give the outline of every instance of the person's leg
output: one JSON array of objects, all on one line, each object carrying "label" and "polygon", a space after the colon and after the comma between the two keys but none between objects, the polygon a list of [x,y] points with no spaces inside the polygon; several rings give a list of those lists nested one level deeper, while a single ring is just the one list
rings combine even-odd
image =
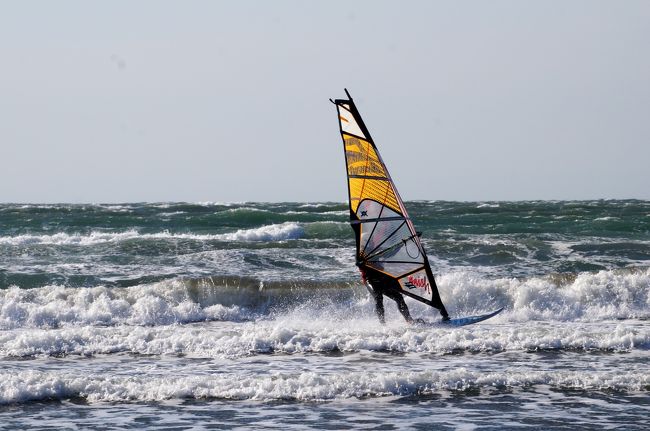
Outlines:
[{"label": "person's leg", "polygon": [[408,308],[402,295],[398,295],[396,301],[400,312],[408,323],[413,323],[413,320],[411,316]]},{"label": "person's leg", "polygon": [[413,320],[411,316],[408,308],[402,295],[398,293],[388,292],[385,294],[392,299],[397,303],[398,309],[408,323],[413,323]]},{"label": "person's leg", "polygon": [[383,304],[383,297],[382,293],[374,289],[370,289],[371,292],[375,300],[375,311],[379,320],[381,324],[385,324],[385,312]]}]

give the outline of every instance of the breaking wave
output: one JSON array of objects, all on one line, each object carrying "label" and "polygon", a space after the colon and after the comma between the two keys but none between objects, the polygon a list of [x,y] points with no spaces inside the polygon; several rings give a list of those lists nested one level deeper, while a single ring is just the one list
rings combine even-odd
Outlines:
[{"label": "breaking wave", "polygon": [[213,240],[226,241],[281,241],[301,238],[304,234],[304,229],[300,224],[292,222],[285,223],[268,225],[257,228],[241,229],[231,233],[217,234],[195,234],[173,233],[166,231],[155,233],[141,233],[133,229],[122,232],[104,232],[94,231],[87,234],[71,233],[60,233],[49,235],[32,235],[0,236],[0,245],[21,246],[38,244],[55,245],[78,245],[82,246],[136,240],[158,240],[175,239],[205,241]]},{"label": "breaking wave", "polygon": [[[351,351],[362,349],[405,352],[498,351],[517,349],[611,349],[648,348],[650,334],[618,324],[624,319],[631,322],[650,318],[650,268],[527,279],[485,279],[466,273],[447,274],[440,277],[439,285],[443,300],[452,316],[472,315],[505,306],[505,311],[488,322],[494,325],[504,325],[503,329],[475,330],[471,333],[427,326],[420,328],[406,326],[389,299],[386,305],[389,327],[377,327],[373,304],[359,283],[305,281],[289,284],[285,282],[265,282],[251,278],[210,277],[201,279],[176,279],[122,288],[100,286],[87,288],[52,286],[30,289],[11,288],[0,290],[0,329],[7,331],[0,338],[0,354],[14,356],[102,353],[120,351],[154,354],[176,353],[179,349],[186,354],[239,356],[257,352],[308,352]],[[223,335],[208,329],[196,330],[190,323],[214,321],[244,325],[241,333],[229,335],[229,343],[223,344]],[[411,313],[434,323],[440,318],[435,309],[410,300]],[[593,330],[590,325],[601,325],[602,330]],[[512,330],[513,321],[520,330]],[[173,335],[165,335],[171,326]],[[156,340],[152,344],[141,340]]]},{"label": "breaking wave", "polygon": [[0,403],[11,403],[47,399],[82,398],[92,402],[155,401],[176,398],[191,398],[200,399],[211,398],[237,400],[289,400],[308,401],[395,396],[424,395],[444,391],[451,391],[520,389],[541,386],[559,389],[634,391],[646,390],[650,385],[650,378],[646,372],[529,371],[511,371],[485,373],[459,368],[455,370],[375,373],[369,372],[342,372],[325,375],[307,371],[295,374],[279,373],[262,374],[256,376],[223,374],[168,377],[113,376],[107,377],[60,372],[26,371],[18,375],[0,371]]},{"label": "breaking wave", "polygon": [[[324,304],[334,304],[338,307],[362,306],[367,300],[367,294],[358,282],[299,280],[290,283],[285,281],[267,281],[243,277],[209,277],[197,279],[180,278],[122,288],[102,286],[77,288],[53,285],[30,289],[22,289],[16,286],[0,290],[0,329],[24,327],[56,327],[68,324],[114,325],[119,323],[153,325],[190,322],[204,320],[245,319],[283,309],[311,306],[318,312],[318,307]],[[438,285],[443,301],[452,315],[465,315],[503,307],[507,310],[499,318],[519,322],[538,320],[559,321],[597,321],[609,319],[650,318],[650,268],[640,268],[520,279],[512,278],[488,278],[465,272],[445,274],[439,277]],[[411,308],[422,314],[431,315],[431,308],[413,301]],[[234,307],[230,313],[210,307]],[[335,315],[342,312],[334,310]]]},{"label": "breaking wave", "polygon": [[297,223],[289,222],[285,223],[263,226],[259,228],[247,229],[242,229],[232,233],[220,235],[219,239],[233,241],[278,241],[296,239],[301,238],[304,234],[304,228]]},{"label": "breaking wave", "polygon": [[[131,325],[83,327],[64,327],[56,329],[20,329],[0,334],[0,357],[23,357],[77,355],[86,356],[121,353],[148,355],[183,355],[199,358],[222,358],[233,359],[262,354],[336,354],[368,351],[401,354],[423,354],[444,355],[464,353],[482,353],[556,351],[570,351],[627,352],[650,349],[650,332],[640,323],[628,323],[612,322],[605,324],[574,323],[570,325],[558,323],[552,324],[532,322],[515,329],[498,322],[472,327],[472,330],[454,329],[440,325],[409,326],[398,320],[391,321],[385,327],[378,325],[374,314],[364,312],[357,317],[327,319],[326,315],[314,313],[310,310],[303,310],[271,319],[234,323],[186,325],[140,326]],[[214,306],[210,312],[221,317],[237,314],[237,309]]]}]

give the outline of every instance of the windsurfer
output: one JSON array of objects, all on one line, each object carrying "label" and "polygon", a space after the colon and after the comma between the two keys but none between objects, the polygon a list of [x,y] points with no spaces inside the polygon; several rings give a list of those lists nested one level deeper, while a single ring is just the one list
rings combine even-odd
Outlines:
[{"label": "windsurfer", "polygon": [[442,317],[442,321],[457,326],[475,323],[493,316],[501,310],[485,315],[451,320],[440,297],[430,265],[423,246],[392,179],[349,93],[346,89],[347,99],[337,99],[333,101],[337,108],[341,135],[344,149],[348,183],[348,199],[350,215],[350,224],[355,233],[356,249],[356,264],[360,269],[363,281],[375,300],[375,311],[381,323],[385,323],[384,295],[394,300],[400,312],[408,323],[430,323],[419,319],[413,319],[405,302],[404,295],[437,309]]}]

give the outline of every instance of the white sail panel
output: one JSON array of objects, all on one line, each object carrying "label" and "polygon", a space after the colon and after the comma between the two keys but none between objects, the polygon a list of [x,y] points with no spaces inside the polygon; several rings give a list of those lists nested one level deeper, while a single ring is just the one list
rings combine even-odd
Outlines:
[{"label": "white sail panel", "polygon": [[432,288],[425,270],[423,269],[400,279],[399,282],[403,290],[408,292],[419,297],[427,299],[431,297],[432,293]]},{"label": "white sail panel", "polygon": [[342,131],[365,139],[366,137],[359,126],[350,110],[350,106],[346,104],[338,104],[339,118]]}]

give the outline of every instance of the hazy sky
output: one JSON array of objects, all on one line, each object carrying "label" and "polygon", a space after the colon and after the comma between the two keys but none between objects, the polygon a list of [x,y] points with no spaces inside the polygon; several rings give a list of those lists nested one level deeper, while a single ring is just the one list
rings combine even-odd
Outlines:
[{"label": "hazy sky", "polygon": [[104,1],[2,1],[0,5],[0,202],[235,201],[344,201],[347,197],[344,161],[335,108],[327,99],[344,96],[343,87],[350,90],[404,198],[462,200],[650,198],[650,1],[392,1],[327,1]]}]

